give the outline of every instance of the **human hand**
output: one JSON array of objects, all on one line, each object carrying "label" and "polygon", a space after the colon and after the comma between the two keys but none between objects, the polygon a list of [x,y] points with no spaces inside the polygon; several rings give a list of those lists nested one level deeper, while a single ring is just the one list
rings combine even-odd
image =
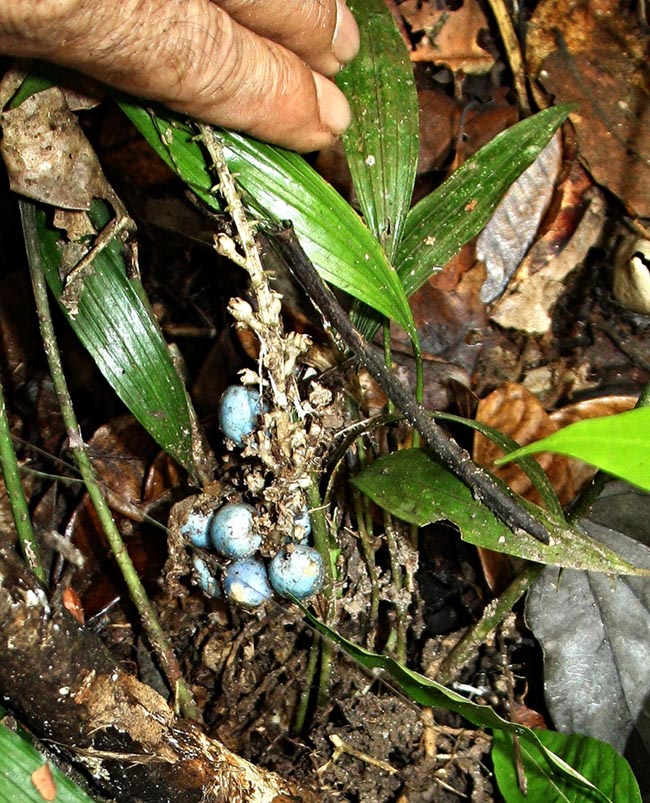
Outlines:
[{"label": "human hand", "polygon": [[163,103],[176,111],[206,122],[245,132],[260,139],[303,152],[326,147],[349,125],[350,113],[346,99],[326,76],[333,76],[358,50],[358,30],[351,13],[340,0],[181,0],[0,0],[0,54],[42,59],[77,70],[125,92]]}]

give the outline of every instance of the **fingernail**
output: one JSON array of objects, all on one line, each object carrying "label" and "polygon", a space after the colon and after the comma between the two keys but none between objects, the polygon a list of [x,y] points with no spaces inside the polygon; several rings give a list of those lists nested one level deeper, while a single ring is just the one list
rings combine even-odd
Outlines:
[{"label": "fingernail", "polygon": [[346,98],[336,85],[318,73],[313,73],[317,94],[320,122],[330,131],[337,136],[347,129],[351,121],[351,112]]},{"label": "fingernail", "polygon": [[359,50],[359,31],[355,19],[350,11],[342,0],[336,0],[337,10],[337,17],[335,29],[332,41],[332,51],[337,60],[341,63],[345,64],[352,60]]}]

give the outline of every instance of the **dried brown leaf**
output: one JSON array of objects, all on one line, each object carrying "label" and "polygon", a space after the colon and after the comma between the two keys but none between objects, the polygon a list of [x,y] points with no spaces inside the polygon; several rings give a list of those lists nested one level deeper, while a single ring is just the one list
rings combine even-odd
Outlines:
[{"label": "dried brown leaf", "polygon": [[31,782],[42,799],[46,801],[53,801],[56,799],[57,791],[55,782],[48,764],[44,764],[31,774]]},{"label": "dried brown leaf", "polygon": [[650,78],[648,64],[649,37],[647,30],[641,30],[617,0],[586,0],[580,3],[567,3],[563,0],[546,0],[539,4],[529,25],[527,48],[529,73],[537,78],[557,103],[576,103],[579,109],[569,117],[575,126],[582,158],[595,180],[616,194],[633,212],[642,217],[650,216]]},{"label": "dried brown leaf", "polygon": [[57,87],[51,88],[31,96],[16,108],[2,114],[2,155],[6,165],[12,190],[33,199],[65,209],[88,210],[94,197],[111,200],[114,195],[103,173],[93,148],[85,137],[76,117],[69,109],[63,94]]},{"label": "dried brown leaf", "polygon": [[406,0],[398,8],[414,32],[422,32],[424,35],[411,54],[412,61],[423,61],[446,65],[454,71],[462,71],[469,74],[479,74],[489,71],[495,62],[492,56],[477,43],[480,32],[489,28],[488,21],[476,0],[466,0],[458,10],[441,10],[429,2],[421,3],[421,0]]},{"label": "dried brown leaf", "polygon": [[[558,426],[551,419],[535,395],[518,383],[506,383],[479,402],[476,419],[491,426],[508,435],[522,445],[549,435],[557,430]],[[515,465],[509,465],[495,470],[493,461],[504,453],[501,449],[482,435],[476,432],[474,440],[474,460],[493,471],[516,492],[539,504],[541,500],[527,475]],[[567,503],[575,494],[575,485],[565,457],[543,453],[535,457],[548,475],[562,503]]]},{"label": "dried brown leaf", "polygon": [[559,200],[552,204],[556,209],[553,220],[544,225],[545,230],[530,249],[512,279],[505,293],[497,302],[490,315],[491,319],[502,326],[531,333],[544,334],[550,329],[554,305],[565,289],[565,281],[571,272],[581,264],[587,253],[598,242],[604,221],[604,205],[602,194],[586,174],[578,162],[574,162],[568,176],[558,189]]},{"label": "dried brown leaf", "polygon": [[[619,413],[634,407],[636,399],[630,396],[608,396],[586,400],[564,407],[549,414],[535,395],[518,383],[506,383],[478,403],[476,419],[489,425],[508,435],[523,446],[544,437],[576,421]],[[543,453],[534,457],[542,466],[553,484],[562,504],[568,503],[580,487],[594,475],[596,469],[579,461],[555,454]],[[474,440],[474,458],[476,462],[487,467],[503,479],[511,488],[532,501],[541,502],[527,475],[513,465],[494,470],[493,461],[503,453],[501,449],[483,436],[477,433]]]}]

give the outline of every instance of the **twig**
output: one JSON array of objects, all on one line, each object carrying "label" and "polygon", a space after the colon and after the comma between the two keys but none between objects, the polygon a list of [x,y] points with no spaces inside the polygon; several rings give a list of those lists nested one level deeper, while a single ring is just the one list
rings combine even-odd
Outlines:
[{"label": "twig", "polygon": [[549,543],[549,533],[542,523],[520,505],[515,498],[499,487],[489,474],[473,462],[468,453],[456,444],[432,419],[431,415],[404,387],[375,355],[358,331],[353,326],[332,292],[324,283],[297,240],[291,227],[287,226],[284,230],[273,233],[273,238],[287,264],[328,323],[336,330],[339,336],[374,376],[381,388],[436,453],[451,472],[468,485],[477,501],[484,503],[494,514],[514,532],[523,530],[545,544]]},{"label": "twig", "polygon": [[0,380],[0,469],[4,478],[5,486],[21,550],[28,566],[42,584],[46,582],[46,574],[41,559],[39,544],[35,537],[30,516],[19,473],[8,420],[2,385]]},{"label": "twig", "polygon": [[530,114],[530,106],[526,92],[525,71],[520,46],[510,16],[503,0],[487,0],[490,6],[498,26],[513,76],[515,90],[517,94],[521,109],[526,113]]},{"label": "twig", "polygon": [[72,453],[112,551],[140,617],[149,641],[160,662],[161,667],[175,696],[180,710],[188,717],[198,719],[198,714],[192,693],[183,678],[179,665],[130,557],[113,518],[109,506],[95,477],[95,473],[84,443],[69,393],[55,336],[44,276],[42,271],[39,244],[36,238],[36,220],[34,204],[21,200],[20,206],[28,258],[42,339],[51,375]]}]

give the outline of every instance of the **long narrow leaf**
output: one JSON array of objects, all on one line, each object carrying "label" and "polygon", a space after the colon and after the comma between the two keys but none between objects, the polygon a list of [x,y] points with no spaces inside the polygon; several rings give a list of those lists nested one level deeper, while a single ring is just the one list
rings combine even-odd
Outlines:
[{"label": "long narrow leaf", "polygon": [[425,282],[437,268],[444,266],[464,245],[482,229],[507,189],[535,159],[571,111],[570,106],[560,106],[547,109],[517,124],[498,135],[458,169],[433,193],[414,206],[408,215],[396,259],[396,266],[406,292],[409,296]]},{"label": "long narrow leaf", "polygon": [[[246,205],[262,222],[290,220],[305,251],[324,279],[398,323],[412,335],[414,326],[408,301],[396,272],[388,262],[381,246],[348,203],[297,154],[253,140],[237,134],[220,130],[218,134],[223,141],[230,170],[235,174]],[[122,102],[121,107],[161,158],[204,200],[214,208],[219,208],[211,196],[213,183],[202,148],[189,126],[170,117],[158,116],[134,103]]]},{"label": "long narrow leaf", "polygon": [[[175,369],[168,350],[138,281],[127,277],[120,242],[114,239],[94,260],[79,297],[77,314],[73,315],[62,305],[62,309],[73,329],[115,391],[133,414],[161,446],[193,475],[194,471],[191,418],[185,389]],[[40,246],[40,259],[49,286],[56,299],[60,299],[64,285],[60,277],[61,253],[58,247],[59,233],[47,225],[44,211],[36,210],[33,219],[23,221],[26,229],[34,224]],[[100,230],[109,218],[102,204],[96,203],[91,214],[94,223]],[[32,239],[27,231],[28,255],[31,261],[39,258],[32,245]]]},{"label": "long narrow leaf", "polygon": [[363,216],[370,229],[383,246],[389,259],[393,260],[411,200],[418,159],[418,101],[411,63],[404,44],[392,16],[384,0],[350,0],[348,6],[360,21],[361,44],[359,54],[338,76],[337,83],[344,92],[352,108],[352,124],[343,137],[347,160]]},{"label": "long narrow leaf", "polygon": [[[37,789],[32,780],[33,773],[39,771],[46,762],[39,752],[24,738],[0,724],[0,800],[18,803],[41,803],[52,798],[43,796]],[[80,788],[64,775],[56,766],[50,765],[50,770],[56,793],[56,803],[93,803],[92,799]]]},{"label": "long narrow leaf", "polygon": [[561,757],[545,746],[535,731],[502,718],[490,707],[472,702],[421,674],[409,669],[391,657],[374,653],[348,640],[326,625],[305,608],[302,604],[298,603],[304,615],[317,631],[340,646],[342,650],[357,662],[368,669],[385,671],[411,700],[427,707],[448,709],[460,715],[477,726],[516,735],[540,753],[548,763],[554,778],[570,779],[574,783],[593,793],[593,799],[614,803],[609,796],[599,791],[593,783]]}]

